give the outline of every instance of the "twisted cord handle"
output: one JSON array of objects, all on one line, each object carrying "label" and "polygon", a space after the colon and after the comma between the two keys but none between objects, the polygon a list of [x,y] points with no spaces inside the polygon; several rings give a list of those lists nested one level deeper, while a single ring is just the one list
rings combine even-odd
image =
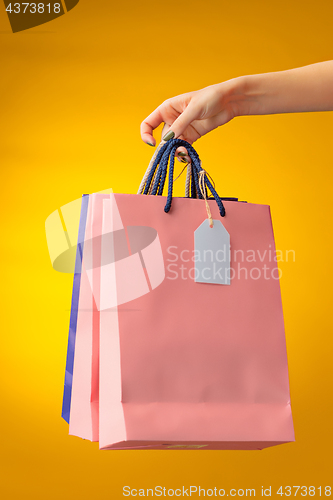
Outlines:
[{"label": "twisted cord handle", "polygon": [[191,165],[189,162],[188,165],[186,167],[186,174],[185,191],[185,196],[186,198],[190,197],[190,187],[192,171],[191,170]]},{"label": "twisted cord handle", "polygon": [[156,149],[150,161],[146,171],[140,184],[137,194],[142,194],[143,191],[149,174],[155,161],[157,155],[162,146],[165,144],[165,140],[164,142],[163,139]]},{"label": "twisted cord handle", "polygon": [[172,204],[173,182],[173,178],[175,155],[176,149],[181,146],[186,148],[191,159],[191,163],[188,167],[187,171],[186,186],[186,194],[189,195],[189,185],[191,180],[191,197],[198,197],[203,199],[202,193],[204,189],[208,188],[212,194],[219,208],[220,216],[225,217],[225,210],[222,202],[215,189],[203,169],[198,155],[194,148],[187,142],[181,139],[173,139],[166,142],[162,142],[157,148],[140,185],[138,194],[162,195],[169,164],[168,194],[164,211],[169,212]]}]

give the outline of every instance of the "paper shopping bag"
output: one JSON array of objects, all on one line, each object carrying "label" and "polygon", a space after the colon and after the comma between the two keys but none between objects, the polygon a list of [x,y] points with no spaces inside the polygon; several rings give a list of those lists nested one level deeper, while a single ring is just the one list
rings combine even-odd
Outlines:
[{"label": "paper shopping bag", "polygon": [[[101,194],[97,195],[87,195],[83,198],[78,239],[76,265],[74,277],[67,360],[63,404],[63,416],[68,423],[70,433],[92,441],[98,441],[99,387],[99,314],[92,291],[92,283],[89,282],[87,274],[94,266],[94,286],[97,291],[99,287],[99,271],[100,261],[96,260],[98,256],[98,237],[101,232],[101,220],[97,215],[101,210],[103,200],[107,195]],[[93,263],[92,244],[95,248],[94,262]]]},{"label": "paper shopping bag", "polygon": [[[72,392],[74,359],[77,328],[78,311],[81,281],[82,261],[83,251],[88,205],[89,196],[85,195],[82,197],[81,210],[78,233],[78,240],[76,250],[76,258],[74,266],[74,273],[70,320],[68,339],[67,353],[65,374],[62,409],[62,416],[67,423],[69,423]],[[90,286],[88,291],[91,291]]]},{"label": "paper shopping bag", "polygon": [[[90,247],[97,256],[87,274],[100,320],[99,385],[99,441],[101,449],[257,449],[293,441],[294,436],[290,402],[287,359],[279,279],[269,206],[231,201],[222,202],[204,173],[205,185],[213,192],[215,200],[206,200],[205,192],[200,191],[199,178],[194,176],[202,171],[193,147],[176,139],[157,153],[154,170],[147,175],[145,191],[158,195],[162,193],[167,169],[166,155],[170,157],[168,197],[154,196],[115,194],[103,199],[94,215],[98,219],[102,237]],[[219,273],[217,253],[207,252],[210,260],[204,268],[206,282],[196,277],[195,233],[207,217],[206,210],[215,228],[222,219],[224,229],[230,237],[230,260],[228,284],[222,284],[208,273]],[[179,145],[185,145],[192,157],[191,198],[172,198],[172,183],[174,152]]]}]

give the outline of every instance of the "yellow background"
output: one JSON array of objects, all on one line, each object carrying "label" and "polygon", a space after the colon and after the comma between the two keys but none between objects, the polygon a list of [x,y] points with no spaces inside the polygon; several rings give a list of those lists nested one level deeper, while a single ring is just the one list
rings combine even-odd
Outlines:
[{"label": "yellow background", "polygon": [[[138,489],[160,485],[172,488],[193,485],[204,487],[253,488],[293,485],[326,486],[332,478],[332,317],[332,135],[333,113],[320,113],[238,118],[203,138],[195,145],[208,171],[214,178],[219,194],[271,205],[277,248],[296,250],[296,262],[280,263],[283,274],[281,283],[285,317],[292,404],[297,442],[257,452],[153,451],[98,452],[98,444],[67,436],[68,426],[60,417],[71,297],[72,276],[55,272],[50,265],[43,222],[52,211],[84,194],[112,187],[115,192],[135,193],[154,149],[140,142],[139,123],[166,98],[244,74],[282,70],[333,58],[332,40],[333,4],[330,0],[230,1],[122,1],[82,0],[71,12],[47,24],[12,35],[4,7],[0,5],[1,95],[1,308],[1,483],[3,499],[121,499],[124,484]],[[184,177],[176,181],[176,194],[182,195]]]}]

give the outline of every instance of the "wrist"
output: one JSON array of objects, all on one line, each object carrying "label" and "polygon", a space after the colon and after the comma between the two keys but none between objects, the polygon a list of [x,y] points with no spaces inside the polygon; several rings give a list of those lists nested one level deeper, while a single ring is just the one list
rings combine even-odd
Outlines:
[{"label": "wrist", "polygon": [[241,76],[218,84],[219,88],[218,91],[220,95],[221,102],[223,109],[228,109],[233,118],[238,116],[242,116],[254,114],[261,114],[263,107],[263,99],[264,95],[262,77],[264,75],[248,75],[246,76]]},{"label": "wrist", "polygon": [[265,114],[265,103],[267,99],[268,95],[268,90],[269,86],[267,80],[267,74],[257,74],[253,75],[248,75],[240,77],[241,82],[239,85],[242,93],[242,97],[240,104],[239,116],[256,115]]}]

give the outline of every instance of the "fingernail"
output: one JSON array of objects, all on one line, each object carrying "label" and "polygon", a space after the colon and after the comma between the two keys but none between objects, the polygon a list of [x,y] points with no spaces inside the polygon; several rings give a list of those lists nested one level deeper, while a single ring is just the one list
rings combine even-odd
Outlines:
[{"label": "fingernail", "polygon": [[154,147],[154,144],[153,144],[149,142],[145,143],[153,147]]},{"label": "fingernail", "polygon": [[189,163],[184,159],[182,158],[180,161],[183,163]]},{"label": "fingernail", "polygon": [[187,155],[187,153],[181,152],[179,152],[178,155],[183,157]]},{"label": "fingernail", "polygon": [[173,138],[175,134],[174,133],[173,131],[169,130],[164,136],[162,139],[165,141],[168,141]]}]

